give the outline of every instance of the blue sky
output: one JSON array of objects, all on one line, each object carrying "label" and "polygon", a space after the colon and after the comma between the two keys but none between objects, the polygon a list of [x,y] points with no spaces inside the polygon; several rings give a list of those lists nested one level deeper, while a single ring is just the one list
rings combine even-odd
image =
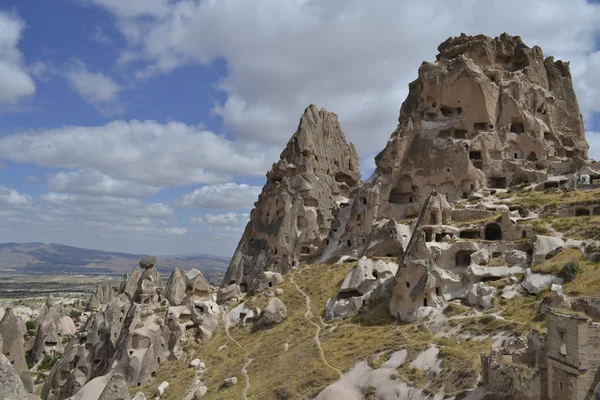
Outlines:
[{"label": "blue sky", "polygon": [[495,36],[503,32],[520,35],[529,46],[540,45],[546,54],[569,61],[593,156],[600,159],[600,4],[579,0],[492,0],[484,2],[456,1],[450,9],[443,0],[409,1],[381,0],[376,5],[358,0],[257,0],[253,1],[143,0],[4,0],[0,5],[0,219],[0,241],[43,241],[110,250],[160,254],[200,252],[231,256],[270,167],[293,132],[306,105],[314,103],[338,114],[343,130],[360,152],[363,180],[372,172],[374,155],[382,149],[396,125],[398,110],[422,60],[433,60],[439,43],[462,32]]}]

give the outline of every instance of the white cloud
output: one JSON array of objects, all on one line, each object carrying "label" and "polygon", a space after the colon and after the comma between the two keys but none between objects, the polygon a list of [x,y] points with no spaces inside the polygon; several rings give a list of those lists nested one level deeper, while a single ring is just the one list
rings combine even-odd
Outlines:
[{"label": "white cloud", "polygon": [[[259,194],[262,188],[256,186],[252,186],[245,184],[227,183],[219,185],[205,186],[195,190],[191,193],[184,196],[181,202],[181,206],[185,207],[203,209],[250,209],[257,200]],[[203,218],[206,222],[207,215]]]},{"label": "white cloud", "polygon": [[0,185],[0,203],[9,206],[13,206],[20,207],[27,206],[31,205],[32,201],[32,197],[27,194],[21,193],[14,189],[3,187],[5,186]]},{"label": "white cloud", "polygon": [[[23,163],[32,163],[42,166],[79,170],[74,172],[61,172],[51,179],[51,186],[59,190],[66,190],[84,193],[102,193],[114,195],[131,195],[135,193],[151,193],[154,188],[201,184],[210,184],[231,181],[234,176],[263,176],[277,157],[280,149],[230,140],[208,131],[204,131],[199,127],[176,122],[161,124],[154,121],[114,121],[104,126],[88,127],[77,126],[9,135],[0,138],[0,158]],[[136,184],[126,189],[124,181]]]},{"label": "white cloud", "polygon": [[181,227],[169,227],[171,228],[166,228],[165,227],[164,232],[171,235],[183,236],[187,234],[188,232],[189,231],[185,228]]},{"label": "white cloud", "polygon": [[70,214],[86,215],[92,217],[94,216],[109,217],[109,219],[121,220],[123,216],[136,217],[151,217],[160,218],[171,217],[175,214],[173,208],[163,203],[156,203],[148,204],[138,199],[130,198],[123,198],[108,196],[94,196],[79,194],[72,194],[53,192],[49,192],[41,196],[42,200],[51,205],[57,207],[62,207],[64,211]]},{"label": "white cloud", "polygon": [[23,98],[33,95],[35,91],[35,84],[23,62],[23,57],[18,48],[18,44],[25,27],[24,21],[14,14],[0,11],[0,103],[14,104]]},{"label": "white cloud", "polygon": [[108,114],[117,113],[123,109],[116,103],[121,89],[120,85],[111,78],[103,73],[99,72],[90,72],[87,68],[84,63],[77,59],[73,59],[65,75],[74,89],[89,103],[102,112]]},{"label": "white cloud", "polygon": [[261,0],[246,2],[227,0],[202,2],[187,0],[169,3],[166,13],[163,2],[158,9],[155,3],[142,7],[139,1],[126,10],[117,10],[111,0],[94,0],[118,16],[118,26],[128,42],[119,61],[146,60],[147,66],[137,72],[140,77],[167,72],[182,65],[193,63],[208,64],[218,59],[226,59],[228,72],[218,86],[228,95],[226,101],[215,106],[214,112],[222,117],[225,125],[236,136],[268,143],[284,144],[294,130],[300,113],[308,104],[313,103],[337,113],[344,129],[363,157],[381,150],[395,127],[400,106],[407,94],[408,83],[417,76],[417,70],[422,60],[434,60],[437,46],[447,38],[461,33],[497,35],[503,32],[520,35],[529,46],[540,45],[547,55],[553,54],[572,61],[573,74],[584,115],[599,108],[596,42],[600,21],[600,5],[588,3],[584,0],[501,0],[485,1],[457,0],[450,5],[442,0],[411,1],[381,0],[376,6],[360,0],[296,1]]},{"label": "white cloud", "polygon": [[144,197],[158,193],[162,189],[159,187],[141,184],[120,179],[113,178],[96,170],[84,169],[80,169],[75,171],[62,171],[57,173],[48,180],[48,186],[50,190],[73,193],[80,193],[94,195],[105,195],[121,197]]},{"label": "white cloud", "polygon": [[199,224],[222,225],[228,225],[235,226],[244,225],[248,222],[250,215],[249,213],[241,213],[227,212],[229,213],[217,214],[207,214],[202,217],[198,216],[191,216],[188,221],[193,224]]}]

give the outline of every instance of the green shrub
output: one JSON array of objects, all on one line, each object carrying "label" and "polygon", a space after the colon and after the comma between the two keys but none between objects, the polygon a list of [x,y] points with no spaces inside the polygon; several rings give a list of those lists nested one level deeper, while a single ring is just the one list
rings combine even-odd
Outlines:
[{"label": "green shrub", "polygon": [[575,279],[579,270],[579,266],[578,263],[572,261],[568,261],[570,262],[565,263],[559,274],[560,277],[563,278],[564,282],[569,282]]},{"label": "green shrub", "polygon": [[35,331],[37,326],[35,321],[33,320],[28,320],[30,321],[26,321],[25,326],[26,324],[26,328],[29,332],[29,330]]},{"label": "green shrub", "polygon": [[80,317],[82,313],[79,311],[74,309],[72,310],[71,310],[69,315],[70,315],[71,318],[76,319]]},{"label": "green shrub", "polygon": [[55,355],[57,356],[53,357],[49,355],[45,355],[40,364],[38,370],[50,370],[58,360],[60,357],[60,355]]}]

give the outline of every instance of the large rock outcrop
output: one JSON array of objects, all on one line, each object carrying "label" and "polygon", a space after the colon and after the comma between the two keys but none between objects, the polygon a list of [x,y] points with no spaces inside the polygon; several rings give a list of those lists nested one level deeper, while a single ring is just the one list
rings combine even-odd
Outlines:
[{"label": "large rock outcrop", "polygon": [[0,354],[0,399],[23,400],[28,400],[28,395],[18,374],[11,363],[4,355]]},{"label": "large rock outcrop", "polygon": [[223,285],[238,284],[245,292],[261,271],[287,272],[302,261],[313,259],[329,241],[332,222],[341,205],[347,202],[350,194],[360,180],[357,154],[353,145],[347,142],[335,114],[311,105],[304,112],[296,132],[289,141],[278,161],[267,174],[267,181],[251,214],[250,218],[223,281]]},{"label": "large rock outcrop", "polygon": [[65,346],[63,342],[76,333],[77,330],[71,317],[67,315],[68,311],[53,301],[52,296],[48,296],[44,310],[37,319],[37,326],[36,337],[32,346],[31,355],[32,361],[36,363],[42,360],[46,354],[53,357],[63,353]]},{"label": "large rock outcrop", "polygon": [[20,372],[28,369],[25,358],[24,341],[24,336],[26,332],[25,323],[22,318],[15,313],[12,308],[9,308],[0,322],[0,334],[2,346],[2,352],[12,365],[17,372]]},{"label": "large rock outcrop", "polygon": [[364,244],[374,222],[384,219],[396,220],[416,217],[427,196],[435,190],[451,202],[465,198],[482,189],[507,188],[516,184],[541,182],[542,187],[558,187],[568,180],[569,175],[586,172],[591,161],[587,160],[588,145],[585,139],[583,125],[569,70],[569,64],[543,55],[539,47],[528,48],[519,37],[505,34],[493,39],[482,35],[469,36],[463,35],[441,43],[435,62],[424,62],[419,69],[419,77],[409,85],[409,95],[402,105],[398,125],[383,151],[377,156],[375,173],[358,191],[341,242],[355,247]]}]

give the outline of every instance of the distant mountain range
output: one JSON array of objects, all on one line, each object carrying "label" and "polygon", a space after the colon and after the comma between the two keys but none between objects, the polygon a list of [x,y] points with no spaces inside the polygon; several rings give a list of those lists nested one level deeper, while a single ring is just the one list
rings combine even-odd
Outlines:
[{"label": "distant mountain range", "polygon": [[[33,243],[0,243],[0,273],[53,274],[113,275],[126,273],[130,273],[144,255],[102,251],[55,244]],[[174,267],[185,269],[196,268],[202,271],[206,278],[215,283],[219,283],[229,264],[230,258],[198,253],[184,255],[157,256],[157,267],[166,280]]]}]

